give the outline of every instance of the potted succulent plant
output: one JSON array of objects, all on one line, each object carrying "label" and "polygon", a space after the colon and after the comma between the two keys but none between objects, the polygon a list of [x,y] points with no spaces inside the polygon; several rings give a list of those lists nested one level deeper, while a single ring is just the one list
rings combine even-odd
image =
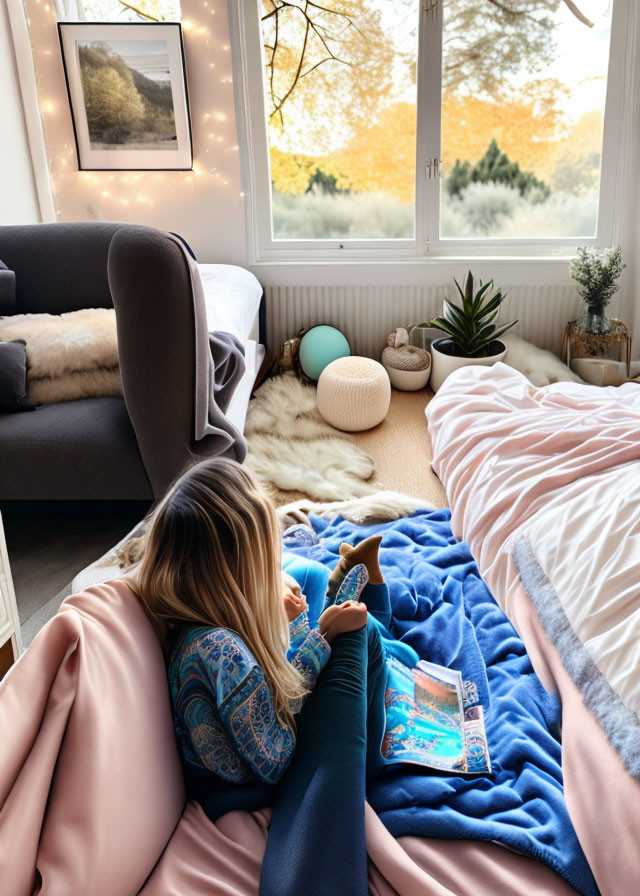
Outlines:
[{"label": "potted succulent plant", "polygon": [[505,358],[507,348],[498,338],[516,324],[518,320],[502,325],[495,325],[501,306],[506,296],[500,289],[493,291],[493,280],[483,285],[481,281],[476,292],[472,272],[468,271],[463,290],[454,279],[463,304],[458,306],[445,299],[443,303],[443,315],[430,321],[430,326],[444,332],[446,336],[433,341],[431,345],[432,362],[431,387],[436,392],[449,374],[460,367],[471,365],[491,365]]}]

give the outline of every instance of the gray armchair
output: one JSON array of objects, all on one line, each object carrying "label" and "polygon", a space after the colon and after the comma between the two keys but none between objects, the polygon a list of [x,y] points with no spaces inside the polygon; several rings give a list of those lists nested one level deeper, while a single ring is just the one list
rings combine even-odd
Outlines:
[{"label": "gray armchair", "polygon": [[0,258],[16,275],[16,313],[59,313],[93,307],[115,307],[124,398],[90,398],[44,406],[31,413],[0,414],[0,500],[31,499],[157,499],[190,462],[220,451],[215,439],[209,436],[194,442],[195,341],[194,298],[185,253],[170,235],[147,227],[108,223],[0,226]]}]

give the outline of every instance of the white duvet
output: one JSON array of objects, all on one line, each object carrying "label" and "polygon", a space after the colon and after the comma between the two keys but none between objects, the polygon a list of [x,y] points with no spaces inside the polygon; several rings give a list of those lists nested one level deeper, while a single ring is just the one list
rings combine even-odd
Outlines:
[{"label": "white duvet", "polygon": [[452,509],[452,525],[455,535],[466,539],[496,599],[511,618],[521,581],[534,603],[545,628],[584,697],[627,762],[640,772],[640,455],[640,386],[634,384],[605,388],[562,382],[536,390],[523,375],[500,363],[492,368],[468,367],[451,375],[426,410],[433,445],[434,469],[444,483]]}]

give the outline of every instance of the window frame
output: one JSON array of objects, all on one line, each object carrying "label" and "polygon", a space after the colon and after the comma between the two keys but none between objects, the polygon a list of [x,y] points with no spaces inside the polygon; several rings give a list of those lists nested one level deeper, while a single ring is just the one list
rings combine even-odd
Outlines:
[{"label": "window frame", "polygon": [[282,261],[344,262],[349,261],[489,258],[558,260],[573,256],[576,245],[608,247],[620,241],[621,223],[620,211],[624,196],[623,175],[627,168],[625,161],[625,119],[628,115],[623,88],[625,75],[629,68],[628,32],[631,22],[631,0],[613,0],[600,178],[596,237],[529,239],[441,239],[439,235],[440,180],[426,178],[426,159],[440,158],[442,62],[442,0],[438,0],[435,14],[427,15],[428,0],[420,0],[417,81],[416,185],[413,239],[274,239],[272,231],[272,201],[267,123],[264,112],[264,56],[260,19],[260,0],[228,0],[234,71],[234,88],[238,126],[248,249],[251,263]]}]

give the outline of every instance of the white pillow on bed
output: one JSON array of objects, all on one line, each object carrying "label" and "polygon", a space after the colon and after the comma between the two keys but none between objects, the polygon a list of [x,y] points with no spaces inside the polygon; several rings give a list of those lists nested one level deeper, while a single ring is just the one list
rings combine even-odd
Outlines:
[{"label": "white pillow on bed", "polygon": [[513,334],[509,334],[501,338],[507,348],[507,354],[503,362],[525,375],[534,386],[540,387],[559,382],[584,382],[576,374],[555,355],[549,351],[541,349],[533,344]]},{"label": "white pillow on bed", "polygon": [[262,295],[262,288],[256,277],[244,268],[235,265],[213,264],[198,264],[205,300],[208,331],[230,332],[244,344],[250,339],[258,341],[259,308]]},{"label": "white pillow on bed", "polygon": [[263,289],[256,277],[244,268],[235,265],[213,264],[197,264],[202,284],[206,309],[208,331],[213,332],[229,332],[243,344],[245,355],[245,373],[236,386],[233,396],[226,411],[226,418],[242,433],[252,389],[264,357],[265,349],[259,343],[259,312]]}]

